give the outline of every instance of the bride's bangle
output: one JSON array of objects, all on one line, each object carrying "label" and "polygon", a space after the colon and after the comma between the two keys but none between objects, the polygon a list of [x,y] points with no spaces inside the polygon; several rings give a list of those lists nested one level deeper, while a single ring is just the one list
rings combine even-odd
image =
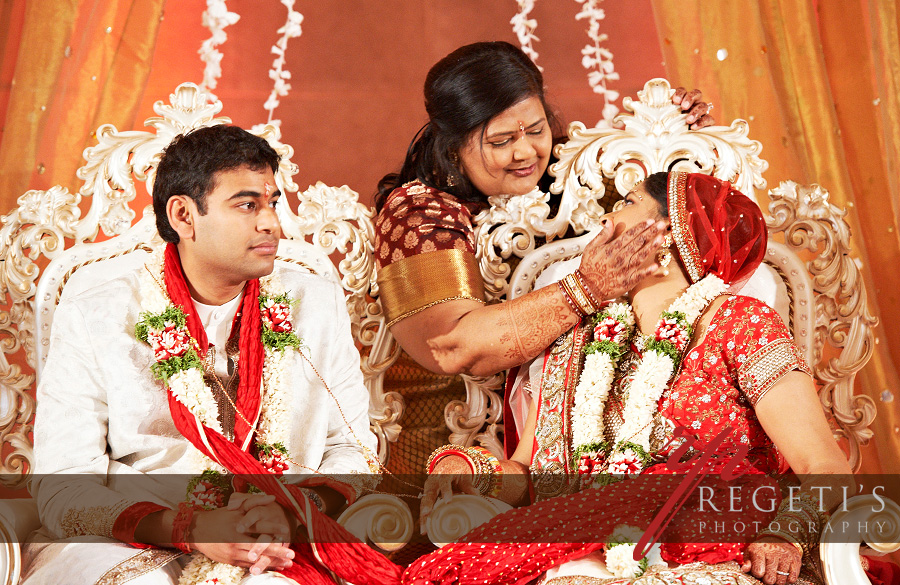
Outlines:
[{"label": "bride's bangle", "polygon": [[462,457],[468,464],[471,472],[474,476],[474,485],[482,495],[495,497],[499,495],[502,483],[502,466],[498,458],[485,448],[476,446],[471,447],[449,444],[438,448],[431,454],[426,464],[426,470],[428,474],[432,474],[440,460],[451,455]]},{"label": "bride's bangle", "polygon": [[455,455],[464,458],[468,464],[472,473],[477,473],[476,465],[474,461],[463,446],[450,444],[439,447],[429,455],[426,465],[426,473],[432,474],[439,461],[448,456]]}]

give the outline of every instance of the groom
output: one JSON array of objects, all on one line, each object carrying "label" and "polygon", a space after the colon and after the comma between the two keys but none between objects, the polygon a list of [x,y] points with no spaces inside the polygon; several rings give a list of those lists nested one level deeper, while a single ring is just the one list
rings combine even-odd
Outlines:
[{"label": "groom", "polygon": [[[40,379],[34,432],[36,465],[32,487],[43,527],[25,546],[24,585],[61,582],[171,584],[182,575],[193,581],[237,582],[243,578],[284,580],[280,574],[254,576],[268,569],[308,583],[332,583],[330,570],[357,583],[391,581],[398,569],[345,533],[328,517],[357,496],[357,489],[333,476],[373,473],[375,441],[367,420],[368,401],[341,289],[335,283],[275,260],[281,231],[275,210],[281,195],[274,180],[280,157],[265,140],[233,126],[212,126],[179,136],[165,149],[156,172],[153,201],[159,233],[167,245],[136,268],[112,275],[98,264],[96,285],[62,299],[55,314],[48,360]],[[184,474],[194,478],[187,486],[172,487],[171,474]],[[232,481],[230,474],[252,474],[253,491],[246,481]],[[350,556],[335,563],[337,541]]]}]

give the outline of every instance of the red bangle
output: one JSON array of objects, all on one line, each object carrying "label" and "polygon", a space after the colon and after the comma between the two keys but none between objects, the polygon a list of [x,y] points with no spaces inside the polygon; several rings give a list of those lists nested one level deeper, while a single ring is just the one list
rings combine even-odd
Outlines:
[{"label": "red bangle", "polygon": [[476,467],[469,454],[466,452],[465,447],[450,444],[440,447],[433,452],[426,463],[426,472],[431,475],[440,460],[448,456],[455,455],[464,458],[469,466],[472,473],[476,473]]},{"label": "red bangle", "polygon": [[187,535],[192,521],[195,508],[191,503],[185,502],[181,502],[179,506],[178,512],[173,522],[171,539],[173,547],[187,554],[192,552],[187,540]]}]

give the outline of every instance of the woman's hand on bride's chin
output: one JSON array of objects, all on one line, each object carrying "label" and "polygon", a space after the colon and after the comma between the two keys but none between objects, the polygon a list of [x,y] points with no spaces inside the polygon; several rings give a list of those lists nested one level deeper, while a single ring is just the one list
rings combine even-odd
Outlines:
[{"label": "woman's hand on bride's chin", "polygon": [[479,495],[479,491],[473,484],[474,477],[469,464],[463,457],[453,455],[442,458],[437,464],[426,481],[424,488],[424,493],[420,507],[420,533],[425,534],[425,523],[438,499],[451,500],[453,492]]},{"label": "woman's hand on bride's chin", "polygon": [[646,264],[662,245],[665,237],[666,224],[662,221],[645,220],[621,233],[614,233],[623,229],[610,221],[604,223],[604,228],[586,247],[581,260],[580,270],[597,301],[617,298],[631,289],[644,278],[656,272],[659,268],[658,263]]}]

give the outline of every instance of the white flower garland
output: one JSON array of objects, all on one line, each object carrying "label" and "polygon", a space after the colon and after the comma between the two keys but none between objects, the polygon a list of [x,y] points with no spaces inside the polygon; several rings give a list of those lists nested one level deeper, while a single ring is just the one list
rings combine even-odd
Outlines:
[{"label": "white flower garland", "polygon": [[587,34],[591,41],[582,50],[582,66],[588,70],[588,82],[594,92],[600,94],[605,102],[602,111],[602,119],[598,122],[597,127],[610,127],[615,116],[619,110],[613,103],[619,96],[618,92],[608,88],[608,82],[620,79],[618,73],[614,70],[613,55],[610,50],[600,45],[608,40],[608,35],[600,32],[599,21],[605,19],[605,11],[599,7],[601,0],[575,0],[582,5],[580,12],[576,16],[576,21],[588,18],[589,26]]},{"label": "white flower garland", "polygon": [[[595,444],[602,442],[604,434],[603,412],[614,377],[617,358],[608,351],[598,350],[587,354],[583,371],[576,390],[573,414],[573,443],[579,446]],[[631,337],[635,321],[632,309],[627,303],[617,303],[607,306],[595,327],[594,339],[598,341],[605,339],[615,344],[624,352],[624,345]],[[604,326],[612,330],[602,332],[598,330]]]},{"label": "white flower garland", "polygon": [[[202,61],[205,65],[201,89],[208,90],[216,88],[217,84],[217,79],[221,77],[221,62],[223,55],[216,47],[224,43],[227,39],[225,28],[238,22],[240,15],[228,11],[225,0],[207,0],[207,8],[202,15],[202,25],[211,31],[211,37],[203,42],[198,52]],[[212,93],[208,93],[210,100],[214,101],[218,98]]]},{"label": "white flower garland", "polygon": [[179,579],[179,585],[237,585],[246,574],[246,570],[241,567],[213,561],[201,553],[194,553],[189,563],[185,566]]},{"label": "white flower garland", "polygon": [[513,17],[510,22],[517,37],[522,51],[532,60],[540,71],[544,71],[542,67],[536,63],[539,54],[533,49],[533,41],[539,41],[539,39],[534,33],[537,27],[537,23],[536,19],[528,18],[534,7],[536,0],[516,0],[519,8],[519,10]]},{"label": "white flower garland", "polygon": [[576,388],[573,412],[573,443],[576,447],[575,460],[579,473],[588,475],[588,485],[600,474],[627,474],[640,473],[649,461],[651,424],[659,399],[670,382],[681,356],[690,343],[692,326],[712,300],[724,293],[727,288],[722,280],[713,275],[709,275],[679,296],[662,315],[652,336],[647,337],[644,351],[627,392],[623,414],[624,422],[617,432],[612,446],[605,443],[603,417],[610,390],[614,379],[616,366],[633,332],[634,320],[633,309],[626,303],[617,303],[609,306],[597,319],[593,334],[595,340],[584,349],[587,354],[581,378]]},{"label": "white flower garland", "polygon": [[636,544],[642,536],[642,532],[637,528],[626,525],[619,525],[614,530],[606,545],[605,552],[605,563],[608,570],[617,578],[633,579],[641,576],[650,566],[666,564],[661,556],[659,543],[654,544],[646,556],[636,562],[633,557]]}]

